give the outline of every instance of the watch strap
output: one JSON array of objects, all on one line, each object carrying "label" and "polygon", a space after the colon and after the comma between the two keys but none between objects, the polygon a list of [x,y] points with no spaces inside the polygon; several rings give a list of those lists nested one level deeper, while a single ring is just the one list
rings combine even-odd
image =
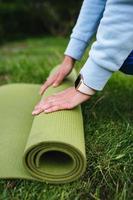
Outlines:
[{"label": "watch strap", "polygon": [[79,74],[79,75],[76,80],[75,82],[75,86],[76,90],[80,91],[80,92],[88,95],[91,96],[95,94],[95,90],[94,90],[86,85],[84,82],[82,74]]}]

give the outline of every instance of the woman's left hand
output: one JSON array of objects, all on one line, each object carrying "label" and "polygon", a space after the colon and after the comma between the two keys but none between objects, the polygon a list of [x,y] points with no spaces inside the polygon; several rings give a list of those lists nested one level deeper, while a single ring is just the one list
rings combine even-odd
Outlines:
[{"label": "woman's left hand", "polygon": [[60,110],[69,109],[71,109],[84,102],[85,101],[89,100],[91,97],[76,90],[74,86],[69,88],[68,88],[63,91],[57,93],[51,96],[49,96],[39,102],[35,107],[32,113],[32,115],[37,115],[41,113],[42,112],[48,113]]}]

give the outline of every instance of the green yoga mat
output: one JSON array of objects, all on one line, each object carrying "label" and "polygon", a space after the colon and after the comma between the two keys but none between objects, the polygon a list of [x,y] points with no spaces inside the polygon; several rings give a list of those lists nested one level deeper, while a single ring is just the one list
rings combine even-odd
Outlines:
[{"label": "green yoga mat", "polygon": [[[47,114],[43,113],[36,116],[32,116],[32,111],[34,107],[41,99],[70,87],[74,85],[74,82],[77,76],[75,69],[73,69],[71,73],[66,77],[61,85],[56,88],[50,87],[47,89],[43,96],[39,95],[40,84],[16,83],[0,86],[0,178],[3,179],[16,178],[40,181],[50,183],[64,183],[73,181],[79,178],[84,172],[86,168],[86,158],[83,123],[82,112],[80,105],[70,110],[63,110]],[[58,67],[57,65],[51,72],[52,75]]]}]

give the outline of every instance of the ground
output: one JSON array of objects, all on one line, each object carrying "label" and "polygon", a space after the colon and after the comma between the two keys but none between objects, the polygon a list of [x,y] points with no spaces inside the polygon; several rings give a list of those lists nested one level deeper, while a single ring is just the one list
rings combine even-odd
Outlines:
[{"label": "ground", "polygon": [[[87,159],[87,168],[84,176],[72,183],[59,185],[53,185],[42,183],[37,183],[24,180],[0,180],[0,200],[129,200],[133,199],[133,77],[125,75],[120,72],[118,72],[113,74],[113,75],[102,92],[98,92],[90,101],[85,102],[81,105],[83,114],[85,135]],[[63,53],[70,38],[52,37],[42,37],[40,38],[31,38],[19,41],[4,43],[0,48],[0,85],[7,84],[14,82],[39,83],[43,83],[53,67],[61,62],[63,58]],[[89,47],[88,47],[81,61],[76,63],[75,67],[78,72],[85,62],[88,56]]]}]

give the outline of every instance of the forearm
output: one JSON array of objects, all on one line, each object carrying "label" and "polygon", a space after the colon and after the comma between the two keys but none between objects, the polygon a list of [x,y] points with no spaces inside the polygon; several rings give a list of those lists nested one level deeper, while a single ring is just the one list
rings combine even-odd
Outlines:
[{"label": "forearm", "polygon": [[107,0],[84,0],[76,23],[74,27],[70,36],[70,40],[66,49],[64,53],[66,55],[68,55],[76,59],[76,60],[80,60],[86,48],[92,37],[96,31],[103,13],[106,1]]},{"label": "forearm", "polygon": [[102,90],[110,77],[111,77],[112,73],[120,69],[124,61],[133,49],[133,24],[132,20],[133,16],[133,1],[131,0],[108,0],[105,9],[104,13],[98,28],[96,40],[93,44],[90,51],[89,55],[90,55],[85,64],[81,69],[80,72],[83,76],[86,84],[87,85],[97,90]]}]

